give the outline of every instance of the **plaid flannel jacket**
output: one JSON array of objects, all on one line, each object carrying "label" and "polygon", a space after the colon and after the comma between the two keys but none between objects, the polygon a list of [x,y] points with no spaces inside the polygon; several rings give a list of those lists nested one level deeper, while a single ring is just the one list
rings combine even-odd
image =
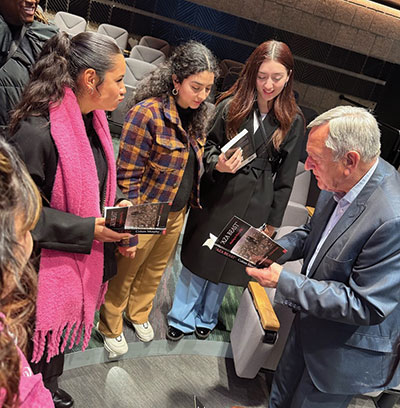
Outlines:
[{"label": "plaid flannel jacket", "polygon": [[[120,148],[117,163],[117,175],[119,187],[133,203],[156,202],[173,202],[180,185],[189,155],[189,143],[193,147],[198,163],[198,173],[193,186],[189,205],[200,207],[199,193],[200,183],[200,178],[203,172],[203,157],[206,134],[200,135],[187,134],[183,128],[178,114],[174,98],[170,95],[167,100],[160,97],[149,98],[135,105],[127,114],[121,136]],[[188,143],[182,143],[177,136],[179,131]]]}]

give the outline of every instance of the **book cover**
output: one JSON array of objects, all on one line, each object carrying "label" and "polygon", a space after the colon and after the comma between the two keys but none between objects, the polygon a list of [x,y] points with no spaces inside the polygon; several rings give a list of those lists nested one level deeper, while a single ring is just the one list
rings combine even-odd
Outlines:
[{"label": "book cover", "polygon": [[277,261],[281,255],[287,251],[261,230],[252,226],[238,217],[234,216],[224,228],[217,238],[212,237],[203,244],[213,249],[220,254],[245,265],[260,268],[269,266],[273,262]]},{"label": "book cover", "polygon": [[197,397],[198,396],[194,396],[194,408],[205,408],[205,407],[200,401]]},{"label": "book cover", "polygon": [[128,232],[134,234],[160,234],[165,233],[168,216],[171,207],[171,203],[147,203],[135,205],[128,207],[105,207],[105,226],[118,232]]},{"label": "book cover", "polygon": [[243,167],[257,157],[254,149],[252,137],[248,133],[247,129],[244,129],[240,132],[220,149],[225,155],[226,159],[228,159],[234,154],[237,149],[241,148],[242,152],[243,160],[239,168],[239,169]]}]

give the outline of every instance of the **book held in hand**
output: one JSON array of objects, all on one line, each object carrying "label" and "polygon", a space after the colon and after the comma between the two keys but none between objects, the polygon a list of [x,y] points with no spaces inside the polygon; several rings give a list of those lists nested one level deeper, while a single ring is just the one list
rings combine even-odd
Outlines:
[{"label": "book held in hand", "polygon": [[254,149],[252,137],[248,133],[247,129],[244,129],[240,132],[220,149],[225,155],[226,159],[228,159],[235,153],[238,148],[242,149],[242,154],[243,160],[239,168],[239,169],[243,167],[249,163],[257,157]]},{"label": "book held in hand", "polygon": [[134,234],[161,234],[165,233],[166,229],[168,215],[172,204],[164,202],[160,203],[154,202],[134,205],[127,207],[106,207],[104,216],[105,218],[105,226],[118,232],[128,232]]},{"label": "book held in hand", "polygon": [[210,233],[210,237],[203,245],[208,247],[229,258],[245,265],[260,268],[267,267],[287,251],[260,229],[252,226],[238,217],[234,216],[228,223],[217,238]]}]

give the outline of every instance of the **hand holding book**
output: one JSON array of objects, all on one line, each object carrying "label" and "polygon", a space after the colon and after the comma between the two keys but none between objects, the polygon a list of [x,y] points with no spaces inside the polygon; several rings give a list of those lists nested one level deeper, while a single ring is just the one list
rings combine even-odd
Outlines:
[{"label": "hand holding book", "polygon": [[241,148],[237,148],[228,158],[225,153],[221,153],[218,158],[218,161],[215,167],[216,170],[222,173],[230,173],[235,174],[238,169],[242,167],[243,157]]},{"label": "hand holding book", "polygon": [[247,274],[256,280],[261,286],[271,288],[276,288],[281,272],[283,267],[275,262],[267,267],[260,269],[261,268],[247,267],[246,270]]},{"label": "hand holding book", "polygon": [[171,203],[163,202],[153,202],[147,203],[126,206],[112,207],[105,207],[105,225],[112,230],[120,232],[129,232],[133,234],[164,234],[166,230],[166,226]]},{"label": "hand holding book", "polygon": [[[257,155],[254,149],[253,140],[247,129],[243,129],[243,130],[225,144],[221,149],[221,151],[224,155],[221,160],[225,158],[227,162],[232,162],[233,171],[224,171],[227,172],[234,173],[238,170],[246,165],[255,159]],[[217,168],[221,166],[225,163],[220,163],[221,155],[217,164],[216,170],[222,171]],[[240,156],[240,161],[238,160]]]},{"label": "hand holding book", "polygon": [[202,245],[208,247],[229,258],[245,265],[260,268],[268,267],[282,255],[287,251],[283,248],[259,228],[254,227],[239,218],[234,216],[223,229],[217,238],[210,233],[210,238]]},{"label": "hand holding book", "polygon": [[122,240],[131,238],[132,236],[131,234],[124,231],[117,231],[113,230],[107,226],[105,218],[100,217],[95,219],[94,239],[101,242],[118,242]]}]

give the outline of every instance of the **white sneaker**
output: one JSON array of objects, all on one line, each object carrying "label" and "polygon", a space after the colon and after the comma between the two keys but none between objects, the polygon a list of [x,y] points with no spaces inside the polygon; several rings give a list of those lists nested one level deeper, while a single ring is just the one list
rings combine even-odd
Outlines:
[{"label": "white sneaker", "polygon": [[152,327],[149,321],[146,322],[142,324],[138,324],[132,323],[133,328],[134,327],[136,335],[138,339],[144,342],[149,342],[153,340],[154,338],[154,332]]},{"label": "white sneaker", "polygon": [[97,323],[96,328],[97,332],[102,336],[104,343],[104,347],[109,353],[109,358],[114,358],[122,355],[128,352],[128,345],[125,338],[123,333],[121,333],[118,337],[114,338],[107,337],[98,329],[99,323]]},{"label": "white sneaker", "polygon": [[154,338],[154,332],[152,327],[149,321],[146,322],[142,324],[136,324],[131,321],[128,317],[124,311],[123,316],[123,318],[127,324],[133,327],[135,331],[136,335],[138,339],[144,342],[149,342],[153,340]]}]

